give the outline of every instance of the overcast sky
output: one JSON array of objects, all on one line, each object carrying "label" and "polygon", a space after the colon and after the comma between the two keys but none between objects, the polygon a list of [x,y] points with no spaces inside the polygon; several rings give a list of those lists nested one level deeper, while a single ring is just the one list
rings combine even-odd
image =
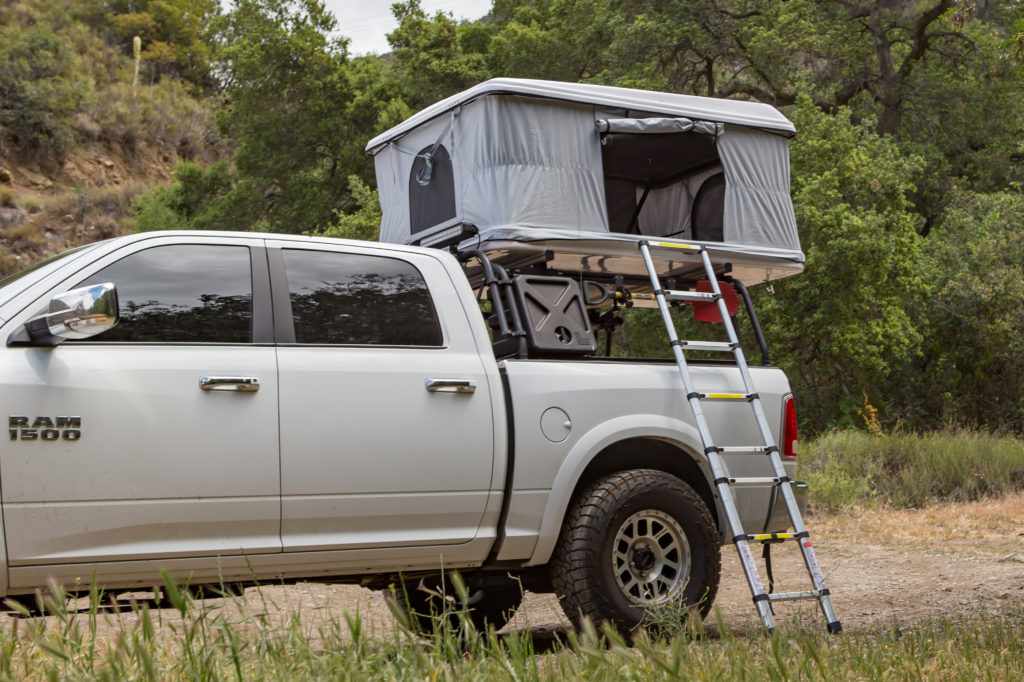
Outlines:
[{"label": "overcast sky", "polygon": [[[371,52],[381,54],[390,50],[385,36],[397,26],[391,11],[392,0],[324,0],[326,6],[338,19],[339,32],[351,40],[349,48],[352,55],[366,54]],[[458,19],[477,19],[487,14],[490,10],[492,0],[421,0],[421,6],[430,16],[439,11],[450,12]]]}]

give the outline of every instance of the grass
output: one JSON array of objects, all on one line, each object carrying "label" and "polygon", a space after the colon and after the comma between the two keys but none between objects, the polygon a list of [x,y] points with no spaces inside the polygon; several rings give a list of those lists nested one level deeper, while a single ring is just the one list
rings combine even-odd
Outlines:
[{"label": "grass", "polygon": [[94,591],[87,607],[74,614],[63,608],[61,596],[47,600],[54,618],[11,618],[11,626],[0,633],[0,676],[6,679],[75,680],[258,680],[579,680],[672,680],[1017,679],[1024,679],[1024,648],[1020,647],[1019,632],[1024,623],[1024,607],[1017,605],[1000,613],[922,622],[910,629],[887,627],[838,636],[796,626],[783,627],[770,636],[736,637],[720,621],[713,636],[698,627],[663,640],[640,633],[629,647],[615,632],[587,627],[579,634],[571,633],[540,651],[527,630],[504,635],[476,632],[468,621],[423,639],[397,621],[392,628],[374,633],[357,614],[326,614],[313,626],[298,611],[277,619],[258,609],[243,609],[238,597],[197,603],[185,592],[168,586],[168,597],[175,608],[159,611],[137,603],[128,613],[104,613],[102,596]]},{"label": "grass", "polygon": [[19,243],[33,245],[37,245],[42,244],[45,240],[42,226],[31,222],[24,222],[7,230],[4,236],[8,240],[13,243]]},{"label": "grass", "polygon": [[[575,680],[988,680],[1024,679],[1024,649],[1020,645],[1024,606],[1014,601],[997,603],[992,612],[978,611],[938,619],[880,625],[832,636],[823,633],[819,619],[787,622],[769,636],[735,634],[714,615],[710,627],[691,620],[681,627],[658,621],[628,644],[615,632],[592,627],[547,636],[524,629],[502,634],[477,632],[466,618],[437,617],[442,626],[432,637],[419,636],[398,613],[393,623],[370,622],[360,613],[335,613],[315,605],[281,610],[268,603],[258,587],[239,597],[200,601],[168,582],[164,588],[172,608],[156,609],[146,602],[129,602],[125,610],[112,609],[95,589],[84,606],[70,611],[59,589],[45,603],[52,616],[42,620],[25,610],[0,630],[0,680],[322,680],[512,680],[518,681]],[[812,441],[799,458],[803,477],[812,482],[813,502],[820,507],[875,504],[883,517],[893,506],[914,506],[937,500],[967,500],[1021,488],[1024,444],[1015,439],[958,431],[919,436],[835,432]],[[961,524],[949,504],[923,509],[921,522],[945,538],[949,524]],[[1005,515],[1016,513],[993,502],[989,515],[998,515],[1002,529]],[[970,533],[985,532],[983,519]]]},{"label": "grass", "polygon": [[1024,489],[1024,439],[970,431],[949,429],[925,434],[874,434],[862,431],[835,431],[803,444],[798,461],[798,478],[809,482],[811,493],[810,503],[816,509],[834,510],[852,506],[888,505],[898,507],[922,507],[939,500],[954,501],[970,501]]}]

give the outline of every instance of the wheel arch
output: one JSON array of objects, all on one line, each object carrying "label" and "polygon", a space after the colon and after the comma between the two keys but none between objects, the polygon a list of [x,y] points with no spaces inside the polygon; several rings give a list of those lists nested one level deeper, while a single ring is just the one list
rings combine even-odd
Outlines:
[{"label": "wheel arch", "polygon": [[538,540],[527,566],[544,565],[550,560],[566,513],[572,501],[579,492],[601,477],[617,471],[642,468],[660,470],[678,477],[692,487],[705,503],[716,523],[721,526],[720,508],[710,483],[710,471],[705,459],[697,454],[700,442],[699,435],[694,427],[684,422],[659,417],[632,423],[627,428],[617,420],[612,420],[580,440],[566,458],[555,479],[543,516]]},{"label": "wheel arch", "polygon": [[719,527],[720,522],[715,495],[695,456],[680,444],[656,438],[637,437],[617,442],[598,453],[586,468],[575,486],[571,499],[575,498],[580,491],[599,479],[616,472],[633,469],[651,469],[663,471],[675,476],[692,487],[702,499]]}]

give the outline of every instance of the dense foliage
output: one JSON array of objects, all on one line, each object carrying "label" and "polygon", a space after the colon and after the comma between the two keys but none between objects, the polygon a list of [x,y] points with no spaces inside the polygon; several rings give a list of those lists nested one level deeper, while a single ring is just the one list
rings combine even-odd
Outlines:
[{"label": "dense foliage", "polygon": [[90,111],[108,136],[146,114],[128,92],[134,35],[142,37],[142,83],[159,93],[181,88],[216,111],[219,135],[231,141],[233,152],[218,163],[197,156],[180,166],[174,183],[136,201],[139,229],[175,227],[253,229],[372,237],[378,217],[372,163],[362,153],[366,140],[420,108],[491,76],[540,77],[758,100],[779,106],[798,126],[791,146],[794,201],[808,270],[756,295],[775,360],[790,373],[807,430],[872,423],[928,428],[951,422],[1024,432],[1024,336],[1020,235],[1024,207],[1024,5],[1011,1],[930,0],[912,3],[740,0],[689,2],[666,0],[495,0],[488,17],[461,23],[444,13],[430,15],[414,0],[392,6],[398,22],[388,55],[350,56],[345,29],[318,0],[238,0],[223,8],[212,0],[17,0],[0,5],[0,118],[5,140],[23,151],[59,157],[86,128],[79,114]]},{"label": "dense foliage", "polygon": [[[130,155],[143,143],[176,152],[180,158],[208,161],[216,157],[223,145],[213,125],[212,108],[200,99],[215,93],[212,57],[215,45],[210,26],[221,12],[217,0],[160,0],[121,2],[114,0],[10,0],[0,3],[0,154],[58,172],[71,150],[81,143],[99,142],[117,146]],[[136,60],[133,38],[140,37],[140,50]]]}]

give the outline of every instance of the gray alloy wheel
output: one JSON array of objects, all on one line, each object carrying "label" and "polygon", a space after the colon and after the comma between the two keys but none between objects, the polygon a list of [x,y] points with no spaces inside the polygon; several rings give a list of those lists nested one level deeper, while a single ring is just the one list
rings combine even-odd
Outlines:
[{"label": "gray alloy wheel", "polygon": [[684,617],[691,612],[702,619],[709,611],[717,591],[720,575],[720,537],[715,521],[703,500],[686,482],[666,472],[647,468],[610,473],[577,493],[569,507],[549,567],[552,584],[567,616],[579,628],[585,620],[610,623],[626,634],[649,620],[648,610],[669,602],[683,606],[678,612]]},{"label": "gray alloy wheel", "polygon": [[632,603],[643,606],[668,602],[678,596],[688,580],[690,568],[690,548],[683,528],[673,517],[658,509],[646,509],[632,515],[623,522],[615,536],[612,547],[612,569],[619,587]]}]

